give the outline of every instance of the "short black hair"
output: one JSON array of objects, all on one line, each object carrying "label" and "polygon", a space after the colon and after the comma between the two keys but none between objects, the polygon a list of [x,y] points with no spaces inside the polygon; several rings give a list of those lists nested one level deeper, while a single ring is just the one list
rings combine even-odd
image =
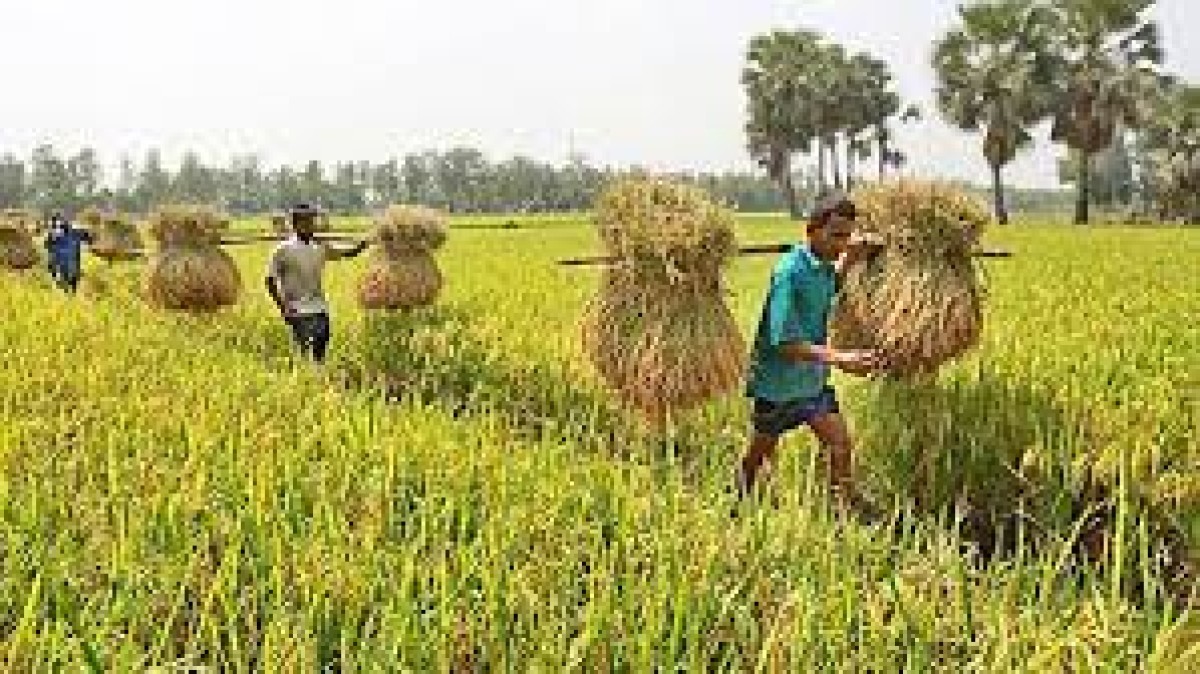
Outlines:
[{"label": "short black hair", "polygon": [[292,206],[289,210],[289,214],[293,216],[302,215],[310,215],[315,216],[320,213],[320,209],[313,204],[306,202],[302,202]]},{"label": "short black hair", "polygon": [[857,219],[858,213],[857,207],[852,200],[844,196],[837,196],[826,200],[817,206],[810,215],[808,226],[812,228],[823,228],[832,217],[836,216],[853,221]]}]

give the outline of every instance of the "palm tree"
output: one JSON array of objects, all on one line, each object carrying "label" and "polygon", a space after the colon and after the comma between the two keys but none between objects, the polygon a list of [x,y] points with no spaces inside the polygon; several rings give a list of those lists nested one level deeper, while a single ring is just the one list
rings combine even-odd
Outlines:
[{"label": "palm tree", "polygon": [[828,164],[832,171],[834,188],[841,189],[842,183],[838,152],[838,134],[845,130],[852,105],[849,92],[851,67],[846,57],[844,48],[836,44],[817,45],[817,47],[805,64],[809,112],[818,149],[818,175],[821,191],[825,191],[829,185],[825,176],[825,156],[829,157]]},{"label": "palm tree", "polygon": [[1142,196],[1148,202],[1152,199],[1163,219],[1184,216],[1194,223],[1200,219],[1200,88],[1189,86],[1173,87],[1156,102],[1153,116],[1143,129],[1139,139],[1139,154],[1142,158],[1143,184],[1152,192]]},{"label": "palm tree", "polygon": [[878,161],[878,177],[882,182],[887,167],[899,170],[906,162],[906,156],[892,145],[895,135],[890,123],[898,114],[900,123],[922,120],[922,112],[918,106],[911,104],[901,112],[899,95],[892,94],[880,97],[875,111],[876,121],[871,141],[876,145],[876,153]]},{"label": "palm tree", "polygon": [[854,188],[856,159],[869,156],[870,144],[862,135],[876,123],[879,98],[893,93],[886,90],[886,85],[891,77],[886,63],[863,53],[857,53],[846,63],[843,108],[844,134],[846,141],[846,186],[848,190]]},{"label": "palm tree", "polygon": [[1027,130],[1050,115],[1047,51],[1049,16],[1031,0],[1002,0],[992,3],[958,7],[961,24],[936,43],[933,64],[938,80],[936,95],[939,111],[947,121],[966,131],[984,130],[982,149],[992,175],[995,217],[1002,224],[1007,224],[1009,218],[1004,198],[1003,169],[1033,138]]},{"label": "palm tree", "polygon": [[812,109],[804,104],[809,92],[806,87],[804,64],[816,48],[820,35],[807,31],[775,31],[752,39],[747,52],[747,63],[741,78],[748,99],[747,144],[749,152],[781,189],[793,215],[799,215],[799,206],[792,174],[792,158],[794,153],[810,146],[815,133],[806,114]]},{"label": "palm tree", "polygon": [[[848,127],[849,150],[847,160],[849,166],[855,156],[865,159],[871,155],[873,144],[878,161],[878,176],[882,181],[887,165],[898,165],[894,160],[900,155],[891,148],[893,137],[891,122],[897,117],[902,124],[921,119],[921,110],[913,104],[903,108],[901,97],[893,90],[894,78],[886,62],[860,54],[851,60],[855,70],[849,87],[852,93],[851,116]],[[861,135],[868,131],[872,132],[866,138]]]},{"label": "palm tree", "polygon": [[1149,106],[1162,82],[1159,69],[1164,59],[1157,24],[1144,16],[1156,0],[1053,0],[1056,18],[1053,49],[1058,83],[1051,139],[1064,143],[1079,155],[1075,223],[1086,224],[1089,219],[1091,161],[1094,155],[1110,146],[1121,128],[1137,129],[1147,119]]}]

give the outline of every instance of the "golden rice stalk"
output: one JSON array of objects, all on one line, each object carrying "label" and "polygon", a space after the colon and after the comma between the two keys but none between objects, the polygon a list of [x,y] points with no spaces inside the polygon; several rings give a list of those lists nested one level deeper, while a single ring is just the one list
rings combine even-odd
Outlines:
[{"label": "golden rice stalk", "polygon": [[241,278],[237,267],[231,257],[224,251],[214,246],[206,247],[189,247],[169,248],[158,251],[150,262],[144,285],[144,294],[150,304],[162,309],[195,313],[209,313],[236,303],[241,289]]},{"label": "golden rice stalk", "polygon": [[736,388],[742,380],[745,369],[746,348],[733,316],[726,305],[718,286],[714,283],[702,291],[679,292],[652,285],[630,285],[631,277],[616,270],[606,270],[600,293],[587,306],[580,326],[584,351],[606,385],[623,404],[638,412],[650,426],[661,429],[676,415],[701,405]]},{"label": "golden rice stalk", "polygon": [[667,180],[639,177],[622,180],[606,191],[598,200],[595,220],[607,251],[618,260],[604,271],[598,295],[587,306],[580,326],[583,350],[606,385],[623,404],[637,411],[650,426],[661,429],[676,415],[732,390],[742,380],[747,350],[731,313],[725,304],[721,284],[721,269],[736,251],[733,213],[715,203],[701,189]]},{"label": "golden rice stalk", "polygon": [[122,215],[105,213],[95,208],[87,208],[79,215],[79,219],[93,234],[95,238],[90,248],[95,255],[110,261],[136,258],[143,243],[140,235],[135,225]]},{"label": "golden rice stalk", "polygon": [[24,230],[32,235],[36,235],[42,233],[45,229],[45,222],[41,215],[32,210],[16,208],[11,208],[0,211],[0,228],[5,221],[12,223],[12,227]]},{"label": "golden rice stalk", "polygon": [[241,276],[232,258],[218,247],[222,234],[228,227],[228,219],[211,208],[192,206],[167,206],[151,214],[148,230],[158,247],[148,267],[144,283],[144,294],[150,304],[163,309],[196,313],[209,313],[236,303],[241,290]]},{"label": "golden rice stalk", "polygon": [[990,210],[976,198],[956,187],[946,183],[902,179],[892,182],[871,184],[854,191],[853,199],[861,214],[858,223],[860,229],[882,238],[887,249],[923,259],[956,259],[968,256],[991,220]]},{"label": "golden rice stalk", "polygon": [[717,274],[723,264],[735,254],[737,246],[734,230],[735,217],[730,210],[717,204],[700,188],[664,179],[633,177],[618,181],[603,193],[597,201],[595,219],[600,237],[610,255],[649,268],[667,280],[686,274]]},{"label": "golden rice stalk", "polygon": [[389,257],[377,249],[359,284],[359,300],[362,307],[368,310],[402,310],[431,305],[435,301],[443,285],[443,278],[431,254],[425,253],[411,254]]},{"label": "golden rice stalk", "polygon": [[373,239],[376,246],[367,269],[359,283],[359,303],[366,310],[404,310],[433,304],[443,285],[443,278],[431,253],[446,241],[448,218],[439,211],[421,206],[393,205],[375,217]]},{"label": "golden rice stalk", "polygon": [[37,264],[39,256],[31,234],[22,226],[13,221],[0,219],[0,264],[9,269],[19,271],[30,269]]},{"label": "golden rice stalk", "polygon": [[447,239],[448,217],[440,211],[428,207],[408,205],[393,205],[375,217],[373,238],[376,244],[387,258],[396,258],[417,253],[428,253],[441,247]]},{"label": "golden rice stalk", "polygon": [[832,343],[845,348],[868,348],[881,350],[891,375],[908,377],[932,374],[944,364],[958,358],[978,344],[982,328],[982,290],[977,263],[970,255],[989,219],[987,208],[953,186],[908,180],[862,188],[853,197],[862,212],[861,228],[879,236],[885,245],[876,257],[847,269],[832,322]]},{"label": "golden rice stalk", "polygon": [[229,222],[227,217],[210,208],[201,206],[165,206],[152,213],[148,222],[147,230],[151,238],[162,248],[167,249],[181,247],[207,247],[219,244],[222,236],[228,228]]}]

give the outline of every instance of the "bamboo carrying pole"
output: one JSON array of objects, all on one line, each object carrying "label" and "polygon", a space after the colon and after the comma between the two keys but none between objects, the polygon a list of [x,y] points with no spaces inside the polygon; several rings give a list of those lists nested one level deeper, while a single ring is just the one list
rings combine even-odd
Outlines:
[{"label": "bamboo carrying pole", "polygon": [[[249,234],[239,237],[221,238],[220,246],[235,246],[266,242],[277,242],[291,235],[277,234]],[[315,240],[326,242],[357,242],[359,238],[343,234],[335,234],[319,233],[314,235]],[[132,258],[140,258],[149,256],[145,249],[132,249],[122,252]]]},{"label": "bamboo carrying pole", "polygon": [[[781,254],[790,251],[795,244],[785,243],[777,244],[757,244],[738,247],[737,255]],[[567,266],[583,266],[613,264],[618,259],[611,256],[591,256],[587,257],[561,259],[556,262],[560,265]],[[972,257],[983,258],[1007,258],[1012,257],[1012,252],[1004,250],[977,250],[972,253]]]}]

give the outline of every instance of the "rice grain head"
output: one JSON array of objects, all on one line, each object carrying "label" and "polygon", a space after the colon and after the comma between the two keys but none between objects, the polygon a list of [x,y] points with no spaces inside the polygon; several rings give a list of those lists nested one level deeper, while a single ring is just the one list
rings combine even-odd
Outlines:
[{"label": "rice grain head", "polygon": [[860,228],[879,237],[885,245],[874,258],[847,269],[831,324],[831,340],[841,348],[876,348],[884,354],[889,374],[900,377],[927,376],[976,347],[981,337],[983,292],[979,270],[971,254],[990,219],[985,206],[959,189],[942,183],[905,180],[861,188],[853,196],[862,213]]},{"label": "rice grain head", "polygon": [[430,305],[435,301],[443,286],[443,278],[432,253],[444,244],[447,238],[448,218],[444,213],[424,206],[393,205],[375,217],[373,235],[374,247],[367,268],[359,282],[359,302],[364,309],[372,311],[386,311],[407,310]]},{"label": "rice grain head", "polygon": [[158,245],[148,267],[144,285],[144,294],[148,302],[162,309],[195,313],[210,313],[237,302],[242,284],[240,274],[232,258],[219,247],[222,233],[228,228],[229,219],[211,208],[190,206],[169,206],[152,213],[147,230]]},{"label": "rice grain head", "polygon": [[620,181],[602,195],[597,205],[596,222],[601,239],[616,262],[604,270],[596,296],[586,305],[580,327],[583,351],[609,390],[653,428],[662,429],[677,415],[734,389],[743,377],[746,349],[734,319],[724,301],[721,271],[736,249],[732,213],[717,205],[699,188],[659,179],[635,178]]},{"label": "rice grain head", "polygon": [[94,240],[90,247],[94,254],[109,261],[135,259],[143,244],[141,236],[136,227],[127,217],[119,214],[107,214],[93,207],[80,212],[79,219],[94,235]]}]

